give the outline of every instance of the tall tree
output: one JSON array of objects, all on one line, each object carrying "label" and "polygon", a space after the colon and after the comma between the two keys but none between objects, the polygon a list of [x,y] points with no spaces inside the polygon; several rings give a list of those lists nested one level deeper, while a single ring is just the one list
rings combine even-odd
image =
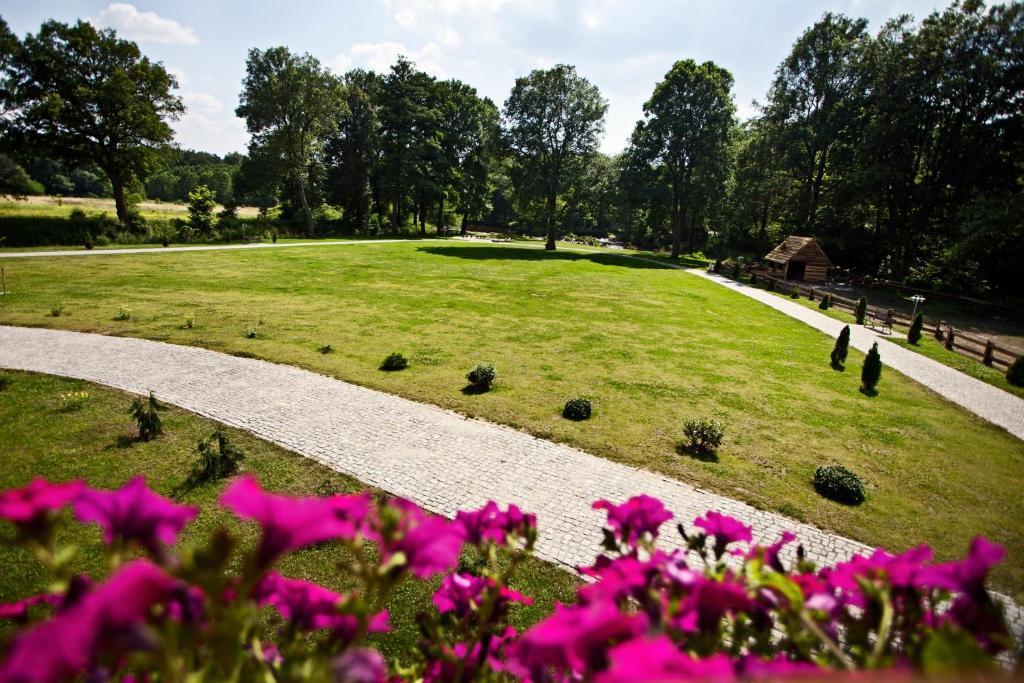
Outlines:
[{"label": "tall tree", "polygon": [[347,106],[340,114],[336,134],[327,144],[327,157],[331,168],[328,182],[330,199],[341,205],[344,211],[344,220],[348,227],[363,233],[368,232],[374,189],[374,176],[379,166],[380,150],[380,123],[373,99],[379,95],[380,78],[371,72],[356,70],[345,75],[346,92],[345,97]]},{"label": "tall tree", "polygon": [[304,213],[307,234],[312,236],[315,230],[309,196],[311,168],[327,137],[337,125],[337,115],[344,107],[343,88],[339,80],[310,55],[295,55],[285,47],[276,47],[265,50],[251,49],[248,54],[242,92],[236,114],[245,120],[250,136],[250,156],[264,158],[280,177],[292,185]]},{"label": "tall tree", "polygon": [[712,194],[720,194],[724,171],[729,161],[729,136],[736,115],[731,93],[733,78],[729,72],[711,62],[698,64],[692,60],[682,60],[675,63],[644,106],[645,119],[638,123],[633,136],[632,145],[644,159],[653,165],[671,191],[671,214],[672,258],[679,258],[688,216],[690,223],[690,247],[693,247],[693,227],[697,222],[700,210],[708,205]]},{"label": "tall tree", "polygon": [[561,64],[547,70],[535,70],[525,77],[518,78],[504,107],[505,138],[518,166],[520,182],[529,182],[530,194],[539,193],[544,200],[543,217],[547,239],[545,249],[554,250],[556,239],[556,215],[558,199],[563,190],[581,175],[586,160],[596,152],[599,137],[603,129],[607,105],[596,86],[577,74],[574,67]]},{"label": "tall tree", "polygon": [[130,214],[125,189],[133,177],[142,177],[167,153],[174,134],[169,124],[185,111],[180,98],[171,92],[178,84],[162,65],[143,56],[135,43],[117,38],[113,29],[98,30],[82,20],[72,25],[47,20],[36,35],[27,35],[11,66],[11,98],[15,106],[4,121],[15,142],[75,164],[93,162],[110,178],[118,218],[125,222]]}]

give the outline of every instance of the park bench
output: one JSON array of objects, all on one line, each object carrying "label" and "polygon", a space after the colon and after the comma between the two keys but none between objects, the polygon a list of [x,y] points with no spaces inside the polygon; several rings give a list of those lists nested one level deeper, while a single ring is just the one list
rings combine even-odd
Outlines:
[{"label": "park bench", "polygon": [[879,314],[872,313],[869,311],[865,318],[865,326],[871,329],[875,329],[885,334],[891,334],[894,320],[894,311],[890,308],[884,316]]},{"label": "park bench", "polygon": [[261,236],[257,235],[244,235],[242,238],[243,243],[246,244],[260,243],[262,240]]}]

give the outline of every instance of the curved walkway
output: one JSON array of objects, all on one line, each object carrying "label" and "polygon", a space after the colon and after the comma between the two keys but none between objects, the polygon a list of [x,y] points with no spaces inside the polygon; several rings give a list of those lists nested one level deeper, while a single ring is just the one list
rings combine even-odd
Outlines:
[{"label": "curved walkway", "polygon": [[[518,505],[539,515],[540,531],[536,552],[541,558],[574,568],[591,562],[599,549],[604,515],[590,508],[598,498],[619,502],[640,492],[660,498],[677,516],[662,529],[665,546],[682,546],[671,524],[678,520],[688,524],[709,509],[735,516],[753,527],[754,542],[772,542],[786,529],[796,532],[811,560],[830,564],[870,550],[866,545],[651,472],[636,469],[497,425],[292,367],[197,348],[132,338],[43,329],[0,326],[0,367],[73,377],[140,394],[153,390],[160,400],[249,432],[390,493],[410,499],[430,511],[452,517],[457,509],[474,508],[490,500]],[[1020,608],[1006,600],[1018,642],[1024,625]],[[785,550],[791,560],[794,547]]]}]

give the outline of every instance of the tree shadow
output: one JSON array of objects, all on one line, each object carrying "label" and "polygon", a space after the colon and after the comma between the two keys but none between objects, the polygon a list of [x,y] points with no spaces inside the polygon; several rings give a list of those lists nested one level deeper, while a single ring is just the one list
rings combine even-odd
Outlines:
[{"label": "tree shadow", "polygon": [[873,388],[869,389],[862,387],[859,390],[861,394],[862,394],[868,397],[874,397],[878,395],[878,391]]},{"label": "tree shadow", "polygon": [[719,462],[719,458],[716,452],[703,449],[699,449],[691,447],[685,443],[681,442],[676,445],[676,451],[678,455],[685,456],[704,462],[715,463]]},{"label": "tree shadow", "polygon": [[129,433],[123,433],[118,435],[113,443],[106,446],[103,450],[110,450],[115,449],[122,450],[131,448],[136,444],[141,442],[137,434]]},{"label": "tree shadow", "polygon": [[534,248],[510,246],[506,247],[479,245],[466,242],[465,246],[417,246],[417,251],[441,256],[454,257],[469,260],[518,260],[535,261],[548,260],[579,261],[586,260],[602,265],[644,269],[665,269],[671,267],[668,263],[655,263],[634,258],[627,254],[611,253],[570,252],[557,250],[551,251]]},{"label": "tree shadow", "polygon": [[491,387],[484,387],[470,383],[465,386],[461,389],[461,393],[468,396],[475,395],[479,395],[487,393],[491,390]]}]

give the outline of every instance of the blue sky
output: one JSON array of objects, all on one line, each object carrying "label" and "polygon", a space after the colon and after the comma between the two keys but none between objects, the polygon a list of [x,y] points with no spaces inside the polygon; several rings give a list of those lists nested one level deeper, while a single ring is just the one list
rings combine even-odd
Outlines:
[{"label": "blue sky", "polygon": [[176,73],[189,113],[175,125],[180,145],[220,153],[244,151],[247,140],[243,124],[234,115],[248,48],[285,45],[295,51],[309,52],[340,73],[356,65],[384,71],[399,52],[436,76],[465,80],[501,106],[517,76],[561,62],[574,64],[580,73],[598,85],[610,104],[602,150],[613,153],[622,149],[654,85],[677,59],[712,60],[734,73],[736,105],[741,116],[753,114],[752,100],[763,98],[776,68],[800,32],[829,10],[867,18],[873,32],[887,19],[907,12],[919,19],[949,3],[930,0],[501,0],[247,0],[190,0],[145,2],[0,0],[0,12],[19,36],[36,29],[47,17],[68,22],[80,17],[118,30],[120,35],[137,41],[144,52]]}]

